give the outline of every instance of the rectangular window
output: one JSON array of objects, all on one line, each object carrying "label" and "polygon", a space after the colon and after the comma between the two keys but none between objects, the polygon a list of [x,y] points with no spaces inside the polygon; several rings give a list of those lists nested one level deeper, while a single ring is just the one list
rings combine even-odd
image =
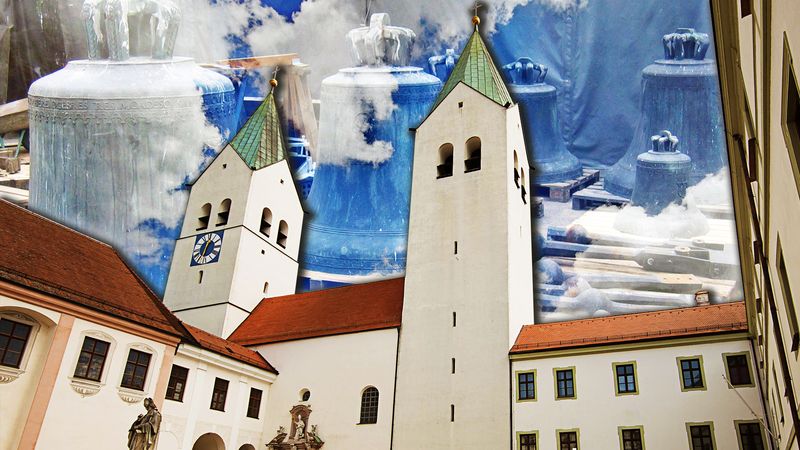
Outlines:
[{"label": "rectangular window", "polygon": [[689,357],[687,358],[678,358],[678,362],[681,374],[682,390],[705,389],[702,367],[702,362],[700,357]]},{"label": "rectangular window", "polygon": [[258,419],[261,404],[262,396],[262,390],[251,388],[250,393],[248,406],[247,413],[247,417]]},{"label": "rectangular window", "polygon": [[699,424],[697,425],[688,425],[689,431],[691,447],[691,450],[715,450],[712,426],[708,424]]},{"label": "rectangular window", "polygon": [[518,388],[518,400],[536,400],[535,379],[535,371],[532,372],[521,372],[517,374]]},{"label": "rectangular window", "polygon": [[622,450],[643,450],[644,448],[642,432],[642,428],[621,428],[620,431],[621,446]]},{"label": "rectangular window", "polygon": [[739,436],[740,450],[764,450],[764,442],[761,430],[761,425],[757,422],[742,422],[737,424]]},{"label": "rectangular window", "polygon": [[566,368],[564,369],[555,369],[556,391],[556,399],[564,399],[575,398],[574,373],[574,368]]},{"label": "rectangular window", "polygon": [[173,365],[168,383],[166,395],[166,399],[182,402],[188,376],[189,369],[177,365]]},{"label": "rectangular window", "polygon": [[538,450],[537,441],[537,435],[534,433],[528,433],[524,434],[519,434],[519,450]]},{"label": "rectangular window", "polygon": [[747,353],[741,353],[739,354],[728,354],[724,355],[725,359],[729,383],[734,386],[753,386],[753,382],[750,367],[749,357]]},{"label": "rectangular window", "polygon": [[216,378],[215,381],[212,396],[210,408],[213,410],[224,411],[226,400],[229,383],[229,381],[220,378]]},{"label": "rectangular window", "polygon": [[96,381],[100,381],[102,376],[104,365],[110,345],[109,343],[101,340],[86,336],[83,343],[77,365],[74,374],[74,378],[79,378]]},{"label": "rectangular window", "polygon": [[577,431],[559,431],[558,436],[559,450],[579,450],[578,437]]},{"label": "rectangular window", "polygon": [[784,138],[795,179],[796,189],[800,195],[800,92],[796,74],[794,70],[793,61],[787,36],[784,33],[783,40],[783,71],[781,119]]},{"label": "rectangular window", "polygon": [[636,378],[635,362],[629,362],[627,363],[617,363],[613,364],[616,382],[615,387],[617,395],[630,394],[634,394],[638,393],[638,388]]},{"label": "rectangular window", "polygon": [[788,272],[782,250],[780,235],[777,236],[777,256],[776,260],[778,271],[778,278],[783,296],[785,311],[791,334],[791,351],[796,352],[800,346],[800,332],[798,326],[798,320],[788,276]]},{"label": "rectangular window", "polygon": [[143,391],[148,370],[151,358],[151,354],[133,349],[131,349],[127,360],[121,384],[122,387]]},{"label": "rectangular window", "polygon": [[22,359],[32,328],[30,325],[5,319],[0,319],[0,365],[6,366],[19,369]]}]

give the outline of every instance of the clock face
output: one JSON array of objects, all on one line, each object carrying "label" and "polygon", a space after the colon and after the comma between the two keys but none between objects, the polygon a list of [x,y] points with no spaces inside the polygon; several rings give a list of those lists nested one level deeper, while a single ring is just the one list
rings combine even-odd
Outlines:
[{"label": "clock face", "polygon": [[197,236],[192,253],[191,266],[202,265],[217,262],[218,260],[221,249],[223,232],[213,232],[200,235]]}]

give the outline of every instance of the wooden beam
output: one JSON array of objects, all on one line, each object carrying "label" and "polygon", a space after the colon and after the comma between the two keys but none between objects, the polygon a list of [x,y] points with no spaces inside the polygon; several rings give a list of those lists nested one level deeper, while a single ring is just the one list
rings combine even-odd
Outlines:
[{"label": "wooden beam", "polygon": [[245,58],[240,58],[221,60],[217,61],[218,64],[228,66],[232,68],[242,68],[249,69],[261,67],[266,67],[292,64],[293,60],[297,59],[299,55],[295,53],[290,53],[286,54],[271,55],[261,56],[257,56]]},{"label": "wooden beam", "polygon": [[0,134],[6,133],[12,131],[16,131],[25,129],[29,127],[28,106],[28,98],[0,105]]}]

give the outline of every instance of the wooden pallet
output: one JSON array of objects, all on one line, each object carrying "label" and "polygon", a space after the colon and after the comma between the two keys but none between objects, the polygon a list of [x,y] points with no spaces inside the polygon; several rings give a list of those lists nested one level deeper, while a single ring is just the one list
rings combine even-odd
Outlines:
[{"label": "wooden pallet", "polygon": [[596,169],[590,169],[584,168],[581,176],[576,179],[554,183],[536,184],[534,187],[536,196],[546,198],[550,200],[564,203],[569,201],[574,193],[598,182],[600,178],[600,171]]},{"label": "wooden pallet", "polygon": [[615,195],[605,190],[603,180],[600,180],[595,183],[573,194],[572,199],[572,210],[587,210],[606,205],[623,206],[631,201],[627,198]]}]

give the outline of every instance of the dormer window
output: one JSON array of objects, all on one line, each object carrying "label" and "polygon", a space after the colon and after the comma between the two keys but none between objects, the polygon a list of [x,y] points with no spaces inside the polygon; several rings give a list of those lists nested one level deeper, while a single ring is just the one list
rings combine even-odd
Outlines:
[{"label": "dormer window", "polygon": [[263,208],[262,215],[260,227],[260,232],[267,237],[271,236],[270,235],[272,219],[272,211],[268,208]]},{"label": "dormer window", "polygon": [[465,167],[465,173],[480,170],[481,168],[481,141],[479,137],[472,137],[466,141],[465,148],[465,159],[464,163]]},{"label": "dormer window", "polygon": [[288,237],[288,224],[282,219],[279,224],[278,236],[277,240],[277,244],[284,248],[286,248],[287,241]]},{"label": "dormer window", "polygon": [[219,212],[218,212],[216,225],[219,226],[226,225],[228,222],[231,204],[231,199],[226,199],[221,202]]},{"label": "dormer window", "polygon": [[210,203],[206,203],[201,207],[199,216],[198,218],[196,230],[202,230],[208,228],[211,212],[212,207]]},{"label": "dormer window", "polygon": [[437,178],[443,178],[452,176],[453,172],[453,145],[449,143],[441,145],[438,152],[439,162],[437,166]]}]

